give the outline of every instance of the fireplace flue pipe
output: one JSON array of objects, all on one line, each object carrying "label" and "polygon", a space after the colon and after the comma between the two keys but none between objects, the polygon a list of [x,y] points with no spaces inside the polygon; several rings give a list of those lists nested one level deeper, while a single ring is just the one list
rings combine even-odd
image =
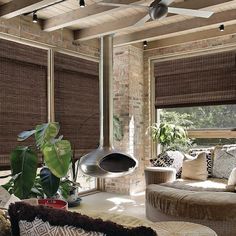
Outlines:
[{"label": "fireplace flue pipe", "polygon": [[108,35],[101,38],[100,66],[99,84],[100,94],[100,144],[99,148],[91,152],[84,156],[80,160],[79,167],[84,174],[95,177],[120,177],[125,175],[130,174],[135,170],[138,165],[138,161],[132,156],[119,151],[113,148],[113,142],[113,35]]}]

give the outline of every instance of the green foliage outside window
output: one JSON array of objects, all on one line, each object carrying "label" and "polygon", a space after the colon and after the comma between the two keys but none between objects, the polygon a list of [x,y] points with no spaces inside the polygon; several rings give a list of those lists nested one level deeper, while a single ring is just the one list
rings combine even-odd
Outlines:
[{"label": "green foliage outside window", "polygon": [[[159,110],[160,112],[160,121],[170,123],[181,126],[187,129],[236,129],[236,105],[217,105],[215,106],[189,107],[185,108],[172,108]],[[213,146],[219,144],[231,144],[236,143],[236,139],[230,138],[229,139],[223,138],[217,138],[205,139],[201,138],[201,139],[198,138],[193,140],[194,146],[202,146],[200,147],[209,146]]]}]

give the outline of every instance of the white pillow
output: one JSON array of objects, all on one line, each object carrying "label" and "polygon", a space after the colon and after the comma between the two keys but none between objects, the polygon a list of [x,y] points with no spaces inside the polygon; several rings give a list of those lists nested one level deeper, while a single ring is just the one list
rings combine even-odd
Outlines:
[{"label": "white pillow", "polygon": [[183,161],[182,172],[182,176],[180,176],[184,179],[202,180],[206,180],[208,176],[207,168],[206,153],[204,152],[200,153],[199,153],[196,158],[191,160],[191,159],[185,160]]},{"label": "white pillow", "polygon": [[236,167],[236,145],[226,145],[222,147],[218,146],[217,146],[214,151],[213,166],[213,177],[218,178],[224,178],[228,179],[233,168]]},{"label": "white pillow", "polygon": [[235,186],[236,184],[236,168],[234,168],[231,172],[231,173],[228,180],[228,186]]}]

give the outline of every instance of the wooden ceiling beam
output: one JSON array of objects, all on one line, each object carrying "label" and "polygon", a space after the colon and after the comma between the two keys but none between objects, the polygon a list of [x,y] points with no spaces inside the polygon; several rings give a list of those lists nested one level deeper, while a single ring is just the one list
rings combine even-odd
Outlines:
[{"label": "wooden ceiling beam", "polygon": [[21,15],[25,13],[31,12],[42,7],[52,4],[59,1],[60,0],[14,0],[10,2],[0,6],[0,17],[2,17],[8,19]]},{"label": "wooden ceiling beam", "polygon": [[[48,32],[56,30],[76,24],[80,23],[81,20],[86,20],[106,14],[111,14],[117,11],[117,7],[100,5],[96,4],[92,4],[82,9],[80,8],[67,13],[61,14],[61,15],[50,18],[44,21],[43,26],[43,30]],[[140,2],[144,2],[145,1],[129,0],[113,0],[112,3],[129,4]],[[111,0],[106,0],[102,2],[111,2]],[[149,1],[147,2],[151,2],[151,0]]]},{"label": "wooden ceiling beam", "polygon": [[[130,28],[133,28],[134,23],[138,22],[138,20],[142,18],[143,14],[144,13],[138,13],[138,14],[125,18],[111,22],[105,23],[99,26],[96,26],[83,29],[75,31],[75,40],[79,40],[81,41],[90,39],[102,36],[102,35],[121,32],[122,30]],[[235,2],[231,0],[199,0],[197,1],[193,0],[189,0],[189,1],[172,4],[171,6],[187,8],[194,9],[200,9],[210,7],[217,5],[227,4],[227,2]],[[154,28],[156,23],[155,21],[151,21],[144,24],[148,26],[153,25]],[[132,25],[130,19],[128,18],[132,18],[132,22],[134,22]]]},{"label": "wooden ceiling beam", "polygon": [[166,38],[176,36],[180,34],[186,34],[194,32],[201,31],[212,28],[218,28],[219,24],[223,22],[228,22],[228,25],[233,25],[236,21],[235,17],[236,13],[236,9],[226,11],[217,13],[216,13],[211,17],[207,19],[197,18],[193,18],[179,22],[174,23],[160,26],[155,28],[149,28],[149,29],[115,37],[114,42],[115,45],[124,45],[141,42],[145,40],[149,41],[153,41],[162,38]]},{"label": "wooden ceiling beam", "polygon": [[168,47],[181,44],[203,40],[222,37],[228,35],[232,35],[236,34],[236,24],[230,25],[225,24],[225,30],[223,31],[218,30],[220,29],[215,28],[206,30],[199,32],[195,32],[183,35],[181,35],[173,37],[161,39],[149,42],[147,47],[146,47],[145,51],[161,48],[166,47]]}]

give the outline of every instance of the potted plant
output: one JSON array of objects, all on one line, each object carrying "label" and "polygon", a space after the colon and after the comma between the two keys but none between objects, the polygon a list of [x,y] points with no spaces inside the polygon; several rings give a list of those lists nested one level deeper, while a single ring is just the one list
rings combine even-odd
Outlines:
[{"label": "potted plant", "polygon": [[161,153],[165,152],[169,150],[176,150],[183,151],[187,149],[185,148],[189,148],[190,142],[189,138],[187,138],[187,133],[185,129],[182,126],[173,124],[171,123],[164,122],[160,123],[155,123],[151,126],[148,129],[148,130],[153,141],[161,145]]},{"label": "potted plant", "polygon": [[153,141],[161,145],[161,151],[159,155],[155,158],[150,160],[150,161],[153,166],[160,167],[172,167],[176,169],[177,174],[176,175],[178,179],[181,175],[181,171],[182,163],[185,157],[183,153],[182,152],[186,151],[191,145],[191,143],[187,136],[187,133],[183,127],[170,123],[165,122],[158,124],[159,123],[154,123],[153,125],[148,128],[149,132]]},{"label": "potted plant", "polygon": [[[12,175],[12,179],[4,187],[20,199],[24,199],[36,196],[51,198],[56,194],[62,182],[62,178],[66,176],[70,167],[72,154],[71,145],[68,140],[63,140],[63,136],[57,137],[60,129],[59,123],[54,122],[38,125],[33,130],[21,132],[18,136],[18,141],[22,142],[34,135],[35,142],[35,146],[17,146],[11,153],[10,158]],[[43,156],[43,166],[37,176],[38,156]]]}]

